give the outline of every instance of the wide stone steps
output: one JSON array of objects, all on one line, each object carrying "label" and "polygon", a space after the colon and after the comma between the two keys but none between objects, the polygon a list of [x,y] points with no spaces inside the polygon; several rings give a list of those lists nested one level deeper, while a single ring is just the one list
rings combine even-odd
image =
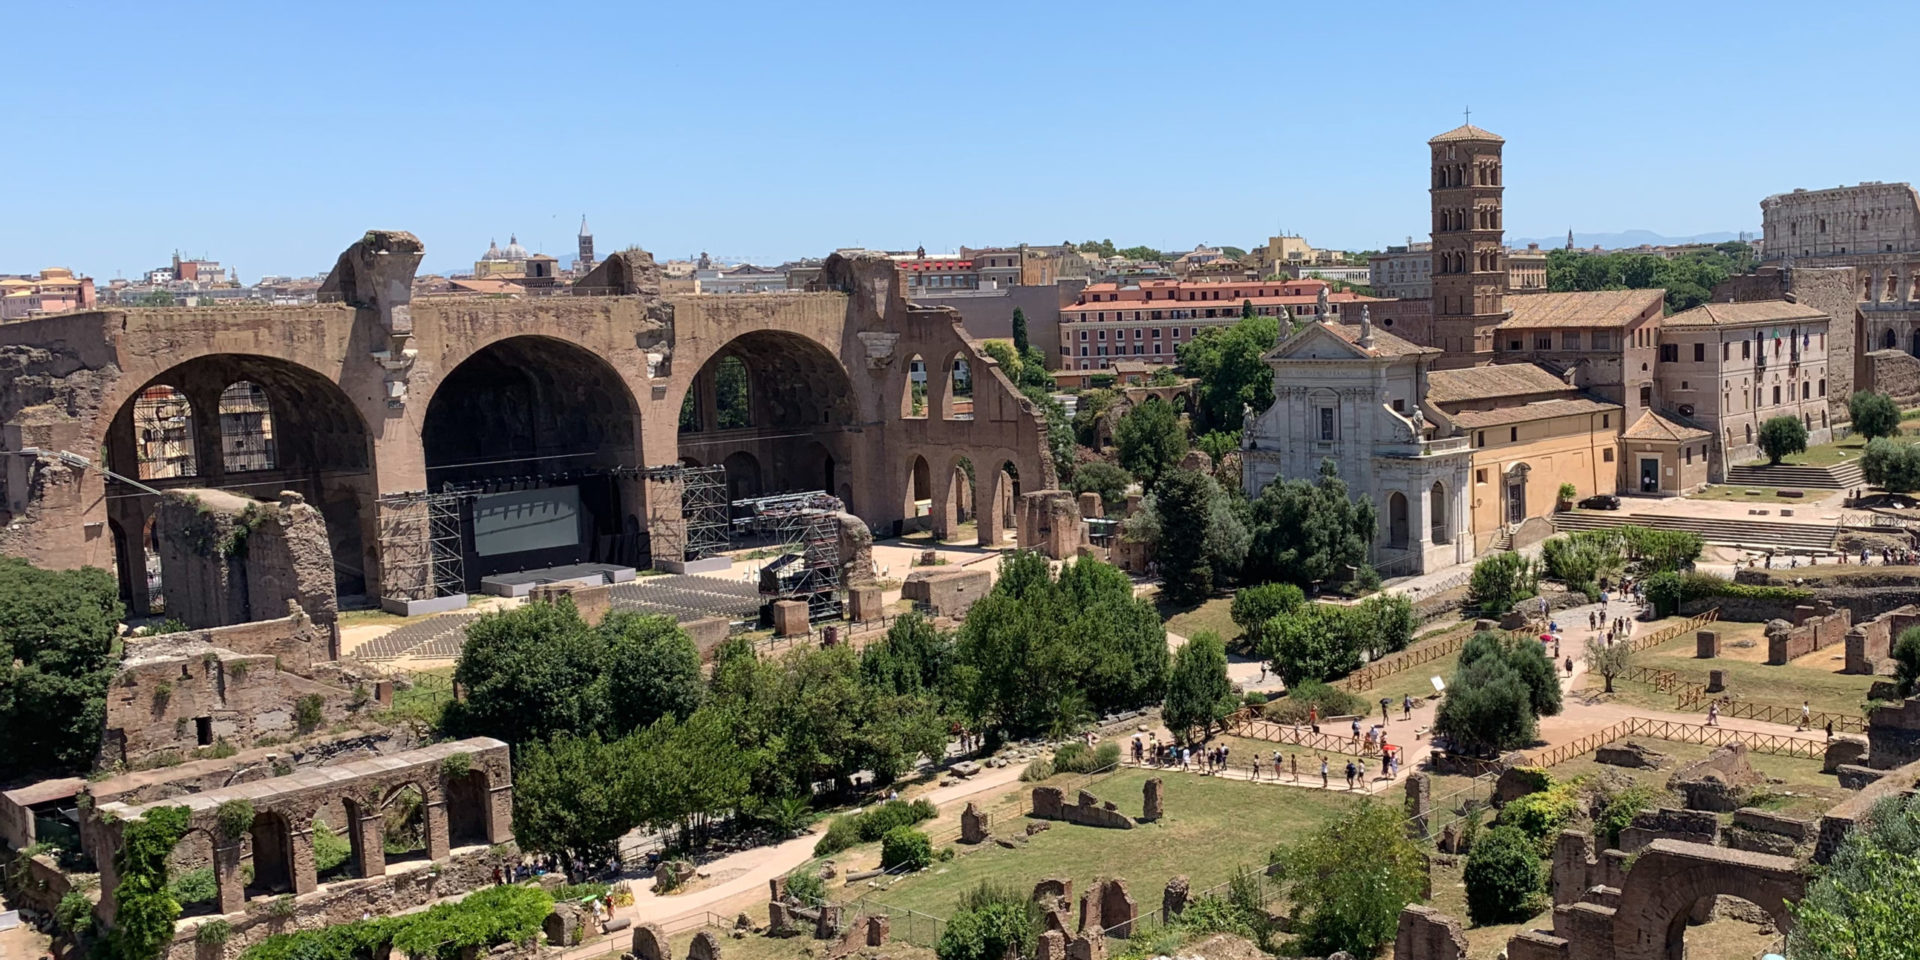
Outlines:
[{"label": "wide stone steps", "polygon": [[1761,549],[1831,550],[1838,528],[1837,524],[1778,522],[1737,519],[1632,515],[1593,511],[1572,511],[1552,515],[1555,529],[1560,532],[1603,529],[1632,525],[1654,529],[1692,532],[1700,535],[1707,542]]},{"label": "wide stone steps", "polygon": [[1778,466],[1754,465],[1738,465],[1728,468],[1726,482],[1731,485],[1796,488],[1845,489],[1866,484],[1860,460],[1855,459],[1831,466],[1803,466],[1782,464]]}]

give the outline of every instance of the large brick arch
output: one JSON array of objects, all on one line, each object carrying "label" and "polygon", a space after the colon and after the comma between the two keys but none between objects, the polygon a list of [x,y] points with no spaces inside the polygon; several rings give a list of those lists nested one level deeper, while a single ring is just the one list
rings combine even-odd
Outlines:
[{"label": "large brick arch", "polygon": [[1698,901],[1715,896],[1733,896],[1752,902],[1767,912],[1781,932],[1791,928],[1792,920],[1787,904],[1803,898],[1807,882],[1796,861],[1786,858],[1661,838],[1645,848],[1626,875],[1614,921],[1614,960],[1682,960],[1685,929],[1689,913]]}]

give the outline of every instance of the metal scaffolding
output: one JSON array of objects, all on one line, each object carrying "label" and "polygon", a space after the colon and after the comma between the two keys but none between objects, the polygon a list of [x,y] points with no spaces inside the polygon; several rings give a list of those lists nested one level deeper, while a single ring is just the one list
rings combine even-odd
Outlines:
[{"label": "metal scaffolding", "polygon": [[[725,551],[730,545],[730,514],[725,468],[721,466],[699,467],[671,464],[646,468],[644,475],[649,484],[677,485],[680,492],[679,515],[685,526],[685,538],[679,559],[690,561],[708,558]],[[654,542],[656,557],[667,558],[672,552],[670,539],[655,535]]]},{"label": "metal scaffolding", "polygon": [[382,576],[383,600],[416,601],[448,596],[465,592],[462,502],[476,495],[473,491],[448,491],[440,493],[417,491],[385,495],[377,498],[379,554],[383,564]]}]

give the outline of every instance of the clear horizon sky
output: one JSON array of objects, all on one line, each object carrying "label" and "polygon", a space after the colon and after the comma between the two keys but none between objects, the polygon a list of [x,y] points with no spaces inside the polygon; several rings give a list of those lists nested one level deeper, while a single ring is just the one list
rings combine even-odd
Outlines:
[{"label": "clear horizon sky", "polygon": [[1920,179],[1920,128],[1904,118],[1920,4],[1384,3],[1346,7],[1263,4],[1061,3],[893,4],[341,2],[31,5],[10,12],[6,96],[14,137],[0,164],[10,195],[0,222],[0,274],[64,265],[104,280],[162,265],[174,249],[236,266],[247,283],[265,274],[321,274],[365,228],[407,228],[426,242],[425,270],[458,269],[513,233],[528,247],[569,261],[582,213],[603,252],[638,244],[663,259],[700,252],[770,264],[843,246],[928,249],[1097,239],[1183,250],[1202,242],[1250,247],[1283,228],[1325,248],[1374,249],[1427,231],[1425,139],[1458,125],[1470,104],[1474,123],[1505,136],[1508,238],[1646,229],[1671,236],[1758,229],[1760,199],[1792,188]]}]

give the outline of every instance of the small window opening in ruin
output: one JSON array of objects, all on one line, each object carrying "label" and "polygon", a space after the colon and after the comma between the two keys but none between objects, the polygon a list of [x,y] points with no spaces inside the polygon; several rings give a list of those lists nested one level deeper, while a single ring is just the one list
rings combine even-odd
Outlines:
[{"label": "small window opening in ruin", "polygon": [[214,742],[213,728],[210,715],[195,718],[196,738],[198,746],[211,746]]}]

